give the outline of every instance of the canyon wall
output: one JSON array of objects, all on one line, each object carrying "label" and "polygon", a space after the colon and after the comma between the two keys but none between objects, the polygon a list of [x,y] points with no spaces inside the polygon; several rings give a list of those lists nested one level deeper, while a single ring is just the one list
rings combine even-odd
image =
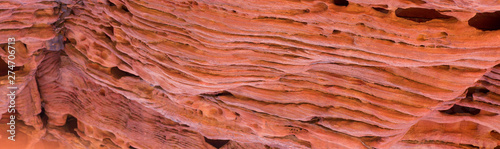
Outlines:
[{"label": "canyon wall", "polygon": [[[352,148],[500,148],[500,1],[484,0],[281,0],[90,0],[1,0],[0,5],[0,44],[1,95],[9,94],[9,48],[15,48],[15,89],[16,142],[8,140],[10,100],[5,96],[0,101],[0,110],[3,114],[0,125],[0,146],[23,148],[152,148],[208,148],[236,149],[241,148],[312,148],[317,149]],[[16,43],[8,43],[13,36]]]}]

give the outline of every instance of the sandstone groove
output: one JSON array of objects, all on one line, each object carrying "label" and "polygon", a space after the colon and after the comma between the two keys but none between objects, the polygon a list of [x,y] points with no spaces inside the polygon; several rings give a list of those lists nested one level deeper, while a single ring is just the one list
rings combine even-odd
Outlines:
[{"label": "sandstone groove", "polygon": [[[16,37],[16,85],[19,89],[16,101],[18,141],[11,144],[24,148],[256,148],[494,148],[500,148],[500,1],[479,1],[396,0],[379,1],[371,0],[251,0],[247,1],[215,0],[5,0],[0,2],[0,43],[1,50],[0,75],[2,88],[7,88],[7,38]],[[0,100],[1,122],[7,122],[9,100]],[[2,132],[2,143],[9,143]],[[0,94],[7,94],[7,89],[2,89]]]}]

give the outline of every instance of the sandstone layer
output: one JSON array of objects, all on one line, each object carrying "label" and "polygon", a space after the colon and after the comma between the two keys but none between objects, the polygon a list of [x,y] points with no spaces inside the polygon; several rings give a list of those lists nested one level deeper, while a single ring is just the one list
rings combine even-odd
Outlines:
[{"label": "sandstone layer", "polygon": [[0,44],[1,95],[8,94],[8,38],[15,36],[16,60],[16,142],[7,139],[9,99],[0,99],[1,133],[0,145],[22,148],[169,148],[312,148],[316,149],[355,148],[500,148],[500,1],[486,0],[274,0],[249,0],[245,1],[223,0],[0,0]]}]

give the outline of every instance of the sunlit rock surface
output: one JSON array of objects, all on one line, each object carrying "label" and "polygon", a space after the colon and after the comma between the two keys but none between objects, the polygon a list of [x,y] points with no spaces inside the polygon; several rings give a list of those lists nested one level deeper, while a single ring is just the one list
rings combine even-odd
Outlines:
[{"label": "sunlit rock surface", "polygon": [[9,101],[5,96],[0,100],[1,128],[0,145],[18,148],[146,148],[208,148],[234,149],[239,148],[313,148],[317,149],[350,148],[500,148],[500,25],[500,1],[486,0],[386,0],[249,0],[245,1],[223,0],[55,0],[12,0],[0,2],[0,44],[1,95],[8,95],[7,38],[16,37],[16,67],[16,142],[8,141]]}]

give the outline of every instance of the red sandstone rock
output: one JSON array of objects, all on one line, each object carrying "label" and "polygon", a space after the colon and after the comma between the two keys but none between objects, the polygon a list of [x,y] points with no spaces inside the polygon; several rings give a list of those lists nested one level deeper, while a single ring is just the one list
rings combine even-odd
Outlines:
[{"label": "red sandstone rock", "polygon": [[22,148],[294,148],[500,148],[500,21],[500,2],[482,0],[476,1],[393,0],[387,1],[366,0],[334,1],[314,0],[259,0],[241,1],[223,0],[167,1],[145,0],[71,0],[51,1],[0,1],[0,30],[2,83],[1,95],[8,94],[7,63],[7,39],[15,36],[17,97],[16,102],[16,143],[6,139],[10,113],[6,112],[10,101],[4,98],[0,101],[1,124],[0,146]]}]

